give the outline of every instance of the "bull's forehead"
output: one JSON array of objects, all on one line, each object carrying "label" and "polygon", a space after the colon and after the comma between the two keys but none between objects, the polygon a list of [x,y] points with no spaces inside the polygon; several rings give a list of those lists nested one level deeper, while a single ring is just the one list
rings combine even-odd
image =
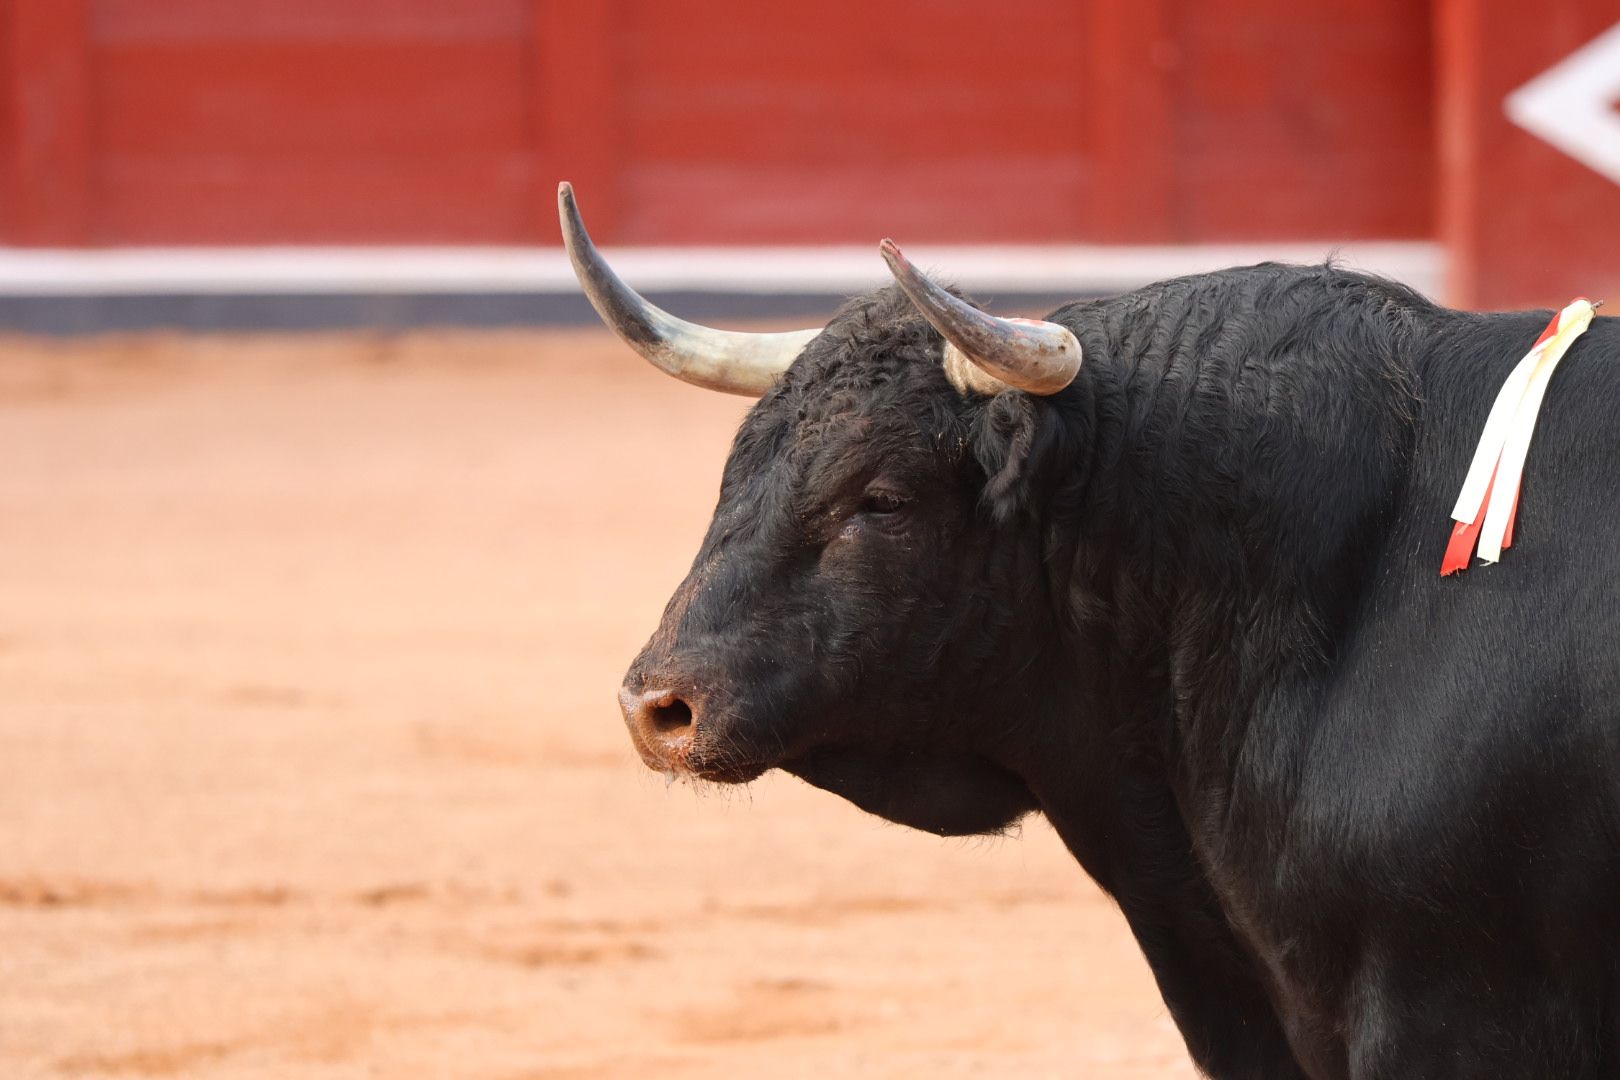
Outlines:
[{"label": "bull's forehead", "polygon": [[722,492],[727,501],[751,494],[772,501],[803,498],[807,489],[843,484],[884,464],[915,470],[959,449],[969,406],[940,370],[941,339],[898,290],[890,287],[848,302],[747,416],[734,443]]},{"label": "bull's forehead", "polygon": [[842,398],[865,395],[913,372],[919,361],[931,359],[937,368],[943,344],[939,336],[897,288],[890,287],[849,300],[830,320],[820,335],[810,343],[778,384],[777,390],[788,396],[802,395],[801,407],[822,403],[842,404]]}]

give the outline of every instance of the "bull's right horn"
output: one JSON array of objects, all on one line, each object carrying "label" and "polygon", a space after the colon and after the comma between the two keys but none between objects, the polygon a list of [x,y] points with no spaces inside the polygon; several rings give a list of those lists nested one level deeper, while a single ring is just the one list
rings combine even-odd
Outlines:
[{"label": "bull's right horn", "polygon": [[1051,395],[1067,387],[1077,375],[1083,358],[1080,343],[1072,331],[1057,323],[1034,320],[997,318],[975,308],[928,278],[910,263],[891,239],[882,240],[880,250],[902,290],[946,341],[946,368],[959,367],[958,356],[972,363],[963,374],[970,389],[993,394],[1010,387],[1039,395]]},{"label": "bull's right horn", "polygon": [[583,291],[605,323],[634,350],[667,373],[692,384],[719,391],[757,397],[765,392],[818,333],[820,329],[777,333],[747,333],[722,331],[683,321],[654,306],[627,286],[611,269],[593,245],[581,219],[570,183],[562,182],[557,192],[563,240]]}]

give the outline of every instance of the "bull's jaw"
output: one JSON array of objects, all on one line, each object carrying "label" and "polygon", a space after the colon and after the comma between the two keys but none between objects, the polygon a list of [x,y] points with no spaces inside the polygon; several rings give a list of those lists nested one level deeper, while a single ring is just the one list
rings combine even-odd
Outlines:
[{"label": "bull's jaw", "polygon": [[784,763],[779,767],[813,785],[843,797],[864,810],[899,824],[944,836],[1002,833],[1039,804],[1019,777],[986,759],[965,754],[933,754],[901,748],[887,750],[823,747]]},{"label": "bull's jaw", "polygon": [[723,784],[748,784],[772,767],[767,763],[752,759],[744,759],[726,750],[712,748],[706,739],[694,740],[673,751],[669,747],[655,745],[633,729],[631,735],[632,743],[642,761],[649,769],[664,774],[668,779],[683,778]]}]

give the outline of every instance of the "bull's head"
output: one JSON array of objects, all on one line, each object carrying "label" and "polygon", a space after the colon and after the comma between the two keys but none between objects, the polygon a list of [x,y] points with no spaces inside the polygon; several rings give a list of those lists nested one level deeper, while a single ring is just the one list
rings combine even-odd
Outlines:
[{"label": "bull's head", "polygon": [[723,475],[718,508],[692,569],[669,603],[659,628],[628,671],[619,699],[635,745],[649,767],[725,782],[746,782],[777,766],[894,821],[945,834],[997,831],[1038,805],[1026,781],[1030,740],[1014,739],[1041,695],[1033,689],[1061,631],[1044,575],[1041,530],[1030,509],[1040,478],[1033,446],[1062,438],[1063,425],[1048,422],[1038,397],[1064,389],[1080,369],[1080,342],[1063,324],[994,319],[920,274],[888,240],[880,248],[900,285],[850,302],[824,329],[774,334],[729,333],[686,323],[652,306],[622,282],[594,250],[566,184],[558,191],[563,233],[580,282],[600,315],[631,347],[671,375],[704,387],[760,397],[738,433]]}]

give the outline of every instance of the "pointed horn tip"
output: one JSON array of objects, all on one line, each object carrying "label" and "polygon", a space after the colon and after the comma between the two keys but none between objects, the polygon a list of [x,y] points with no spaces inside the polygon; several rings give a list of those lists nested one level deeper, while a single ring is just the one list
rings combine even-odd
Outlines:
[{"label": "pointed horn tip", "polygon": [[907,260],[896,243],[891,238],[884,238],[879,245],[880,252],[885,259],[892,267],[897,263],[905,264]]}]

